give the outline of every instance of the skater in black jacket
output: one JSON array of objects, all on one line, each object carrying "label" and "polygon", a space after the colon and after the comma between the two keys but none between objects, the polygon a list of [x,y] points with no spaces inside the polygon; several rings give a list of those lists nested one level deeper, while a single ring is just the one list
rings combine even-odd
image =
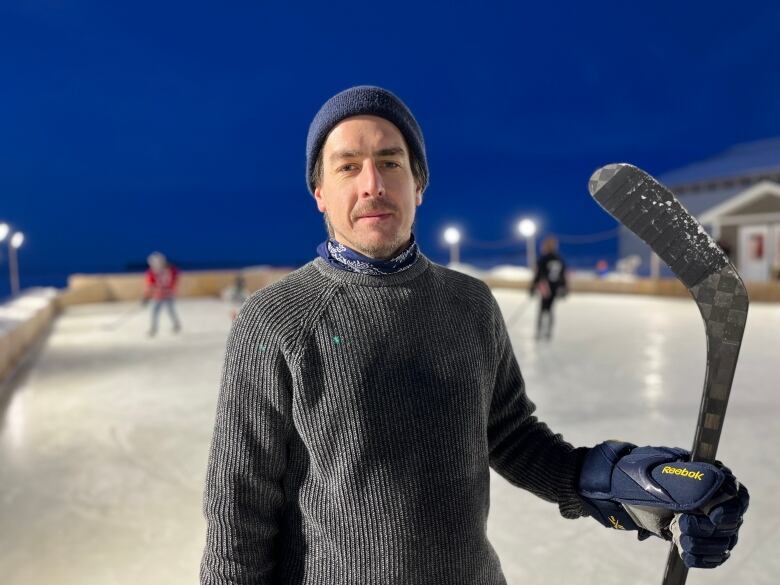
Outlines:
[{"label": "skater in black jacket", "polygon": [[558,252],[558,240],[552,236],[548,236],[542,242],[542,255],[537,262],[536,272],[530,290],[532,296],[538,291],[541,299],[540,309],[538,314],[536,335],[537,339],[545,338],[550,339],[552,334],[553,320],[552,306],[556,298],[565,296],[567,292],[566,273],[566,264]]}]

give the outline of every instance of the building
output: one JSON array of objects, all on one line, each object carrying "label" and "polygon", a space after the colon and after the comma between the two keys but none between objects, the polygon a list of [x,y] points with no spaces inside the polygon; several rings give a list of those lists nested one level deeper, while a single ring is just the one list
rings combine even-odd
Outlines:
[{"label": "building", "polygon": [[[780,137],[737,145],[713,157],[662,175],[658,178],[673,191],[686,209],[701,222],[707,231],[720,243],[745,280],[766,281],[780,278]],[[619,254],[621,258],[633,255],[640,255],[645,273],[650,265],[650,248],[626,229],[622,227],[619,244]],[[665,266],[666,274],[671,274]]]}]

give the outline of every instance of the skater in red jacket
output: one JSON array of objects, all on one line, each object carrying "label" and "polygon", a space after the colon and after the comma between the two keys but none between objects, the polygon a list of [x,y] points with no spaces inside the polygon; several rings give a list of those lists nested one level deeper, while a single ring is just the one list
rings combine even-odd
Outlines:
[{"label": "skater in red jacket", "polygon": [[151,337],[156,336],[160,309],[165,305],[172,321],[174,334],[180,331],[181,325],[175,310],[174,303],[178,274],[176,267],[169,263],[164,255],[159,252],[153,252],[147,259],[149,266],[145,276],[146,286],[142,304],[146,305],[149,301],[153,301],[151,317],[151,325],[147,335]]}]

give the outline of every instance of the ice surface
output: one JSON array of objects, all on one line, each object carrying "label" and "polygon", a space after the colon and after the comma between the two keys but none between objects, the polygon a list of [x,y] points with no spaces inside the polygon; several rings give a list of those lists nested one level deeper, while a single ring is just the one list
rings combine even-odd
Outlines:
[{"label": "ice surface", "polygon": [[[69,309],[57,322],[35,366],[6,392],[9,398],[0,419],[0,581],[4,585],[80,585],[195,584],[204,537],[201,496],[230,307],[216,300],[189,300],[178,303],[185,330],[177,337],[167,331],[164,313],[159,338],[144,338],[148,315],[127,304],[88,305]],[[557,326],[553,342],[537,343],[533,338],[534,310],[526,293],[500,290],[495,293],[506,316],[515,315],[510,334],[539,416],[576,445],[591,445],[609,437],[641,443],[691,446],[703,381],[705,342],[701,321],[693,300],[577,294],[557,304]],[[772,498],[780,489],[780,467],[774,463],[774,446],[780,444],[780,409],[775,393],[776,332],[780,329],[780,306],[752,304],[719,455],[751,489],[752,500],[740,541],[728,565],[711,572],[691,571],[688,584],[775,583],[780,570],[780,519]],[[570,522],[559,517],[556,507],[513,487],[494,474],[489,532],[510,584],[660,584],[668,546],[656,539],[639,543],[633,535],[605,529],[588,518]]]}]

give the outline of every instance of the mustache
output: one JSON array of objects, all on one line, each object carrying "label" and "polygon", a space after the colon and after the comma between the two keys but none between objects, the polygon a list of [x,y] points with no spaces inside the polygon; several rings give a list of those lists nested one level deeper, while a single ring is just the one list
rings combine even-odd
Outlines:
[{"label": "mustache", "polygon": [[371,205],[357,211],[353,214],[354,218],[358,218],[367,215],[379,214],[384,213],[392,213],[396,212],[395,206],[389,205]]}]

